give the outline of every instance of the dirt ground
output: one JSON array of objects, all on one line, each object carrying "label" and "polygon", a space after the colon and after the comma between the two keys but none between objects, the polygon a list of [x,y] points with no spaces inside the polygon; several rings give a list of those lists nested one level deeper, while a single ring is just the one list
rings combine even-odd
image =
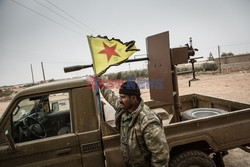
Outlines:
[{"label": "dirt ground", "polygon": [[[241,102],[250,103],[250,72],[242,71],[238,72],[223,74],[216,73],[216,74],[209,73],[197,74],[196,77],[200,80],[192,82],[190,88],[188,82],[193,77],[190,75],[178,76],[179,90],[180,95],[195,93],[207,95],[222,98]],[[245,167],[250,166],[250,154],[243,151],[237,148],[229,151],[229,155],[225,156],[224,159],[226,167]],[[150,99],[148,90],[142,90],[142,98],[146,101]],[[0,102],[0,116],[7,106],[9,102]],[[249,129],[250,132],[250,126]]]},{"label": "dirt ground", "polygon": [[[200,75],[198,74],[196,78],[201,79],[198,81],[191,82],[191,87],[188,86],[188,82],[192,76],[182,76],[178,78],[180,95],[188,94],[193,93],[197,93],[217,97],[237,101],[241,102],[250,103],[250,72],[234,72],[236,73],[224,74],[212,74]],[[250,154],[243,151],[237,148],[237,149],[230,150],[228,155],[224,157],[225,167],[245,167],[250,166]],[[249,131],[250,133],[250,126]]]}]

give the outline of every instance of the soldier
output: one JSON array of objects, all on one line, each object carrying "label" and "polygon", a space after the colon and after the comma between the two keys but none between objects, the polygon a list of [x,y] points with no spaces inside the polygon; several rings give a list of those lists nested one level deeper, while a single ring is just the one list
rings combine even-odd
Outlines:
[{"label": "soldier", "polygon": [[125,81],[121,86],[119,90],[119,97],[116,96],[113,91],[105,87],[103,83],[99,82],[99,86],[104,97],[113,107],[116,110],[115,119],[116,126],[120,132],[120,139],[122,154],[126,166],[130,167],[146,167],[153,166],[151,167],[159,166],[163,167],[168,166],[169,156],[169,151],[161,120],[157,115],[146,106],[140,96],[141,95],[140,90],[136,82],[132,81]]}]

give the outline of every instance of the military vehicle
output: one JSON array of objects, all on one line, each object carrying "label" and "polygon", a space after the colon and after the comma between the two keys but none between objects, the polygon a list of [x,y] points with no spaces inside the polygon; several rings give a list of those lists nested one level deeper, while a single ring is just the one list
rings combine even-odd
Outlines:
[{"label": "military vehicle", "polygon": [[[95,82],[88,82],[84,79],[72,79],[74,80],[57,81],[36,86],[25,89],[19,92],[13,99],[2,116],[0,122],[0,167],[23,166],[83,166],[87,167],[98,166],[106,166],[111,167],[124,166],[121,155],[120,148],[120,135],[115,127],[114,120],[106,120],[105,114],[109,111],[104,111],[102,104],[97,97],[99,97],[99,91],[95,87]],[[145,103],[161,117],[170,149],[170,159],[169,166],[174,167],[178,166],[183,167],[194,165],[204,167],[223,166],[223,156],[226,155],[228,150],[239,147],[248,152],[250,151],[250,135],[249,131],[250,123],[250,104],[243,103],[196,94],[192,94],[179,97],[176,68],[176,64],[186,62],[192,50],[191,46],[169,49],[169,35],[167,31],[147,38],[147,42],[149,63],[149,79],[159,78],[164,79],[162,82],[168,86],[161,89],[150,89],[152,100]],[[155,41],[165,44],[161,46],[156,45]]]}]

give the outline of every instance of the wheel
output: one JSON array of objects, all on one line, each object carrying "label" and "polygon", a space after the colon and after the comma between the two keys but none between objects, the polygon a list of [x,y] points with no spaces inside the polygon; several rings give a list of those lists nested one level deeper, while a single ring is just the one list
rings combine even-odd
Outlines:
[{"label": "wheel", "polygon": [[196,109],[191,109],[183,112],[182,115],[182,120],[187,120],[201,118],[217,115],[224,114],[222,113],[226,113],[228,112],[220,109],[210,108],[194,108]]},{"label": "wheel", "polygon": [[172,158],[171,156],[170,158],[169,167],[216,167],[215,163],[213,161],[208,155],[201,151],[195,150],[189,150],[191,151],[186,151],[176,155]]},{"label": "wheel", "polygon": [[24,120],[24,124],[27,128],[29,132],[30,131],[35,137],[40,138],[45,138],[47,135],[45,128],[42,126],[40,122],[35,119],[31,117],[26,117]]}]

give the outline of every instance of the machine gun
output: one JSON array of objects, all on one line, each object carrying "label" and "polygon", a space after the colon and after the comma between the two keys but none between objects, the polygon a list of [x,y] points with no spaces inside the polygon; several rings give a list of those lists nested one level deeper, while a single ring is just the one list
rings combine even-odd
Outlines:
[{"label": "machine gun", "polygon": [[192,46],[192,39],[191,37],[189,38],[190,46],[187,44],[185,45],[188,47],[189,63],[193,64],[192,65],[192,70],[191,72],[193,73],[193,77],[190,81],[189,79],[189,88],[191,85],[191,81],[193,81],[200,80],[196,78],[195,73],[194,63],[198,61],[196,60],[204,57],[199,57],[189,58],[192,57],[195,55],[195,51],[197,51],[199,50],[195,48],[195,50]]},{"label": "machine gun", "polygon": [[189,88],[191,85],[191,81],[195,81],[200,80],[196,78],[195,73],[196,72],[194,67],[194,63],[198,61],[196,60],[204,57],[192,57],[194,56],[196,51],[198,51],[198,49],[197,48],[193,48],[192,43],[192,39],[190,36],[189,40],[189,44],[185,44],[185,45],[188,49],[188,63],[191,63],[192,65],[192,69],[188,71],[180,72],[177,73],[177,75],[187,74],[191,73],[193,74],[193,78],[190,80],[189,81]]}]

